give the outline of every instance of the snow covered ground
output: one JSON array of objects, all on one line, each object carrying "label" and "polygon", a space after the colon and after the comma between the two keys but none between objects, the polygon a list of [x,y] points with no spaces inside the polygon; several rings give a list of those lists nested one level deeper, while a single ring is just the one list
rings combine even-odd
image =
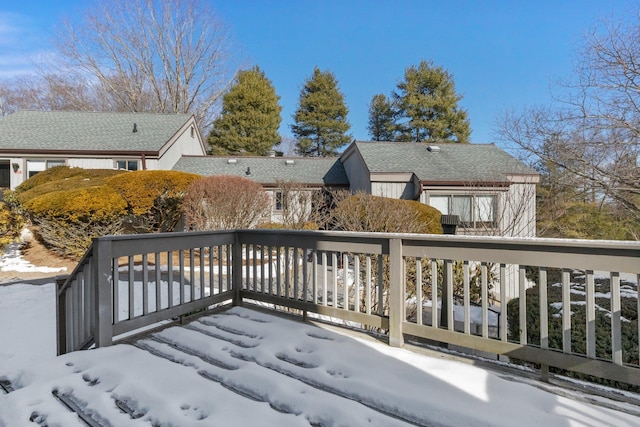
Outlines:
[{"label": "snow covered ground", "polygon": [[384,426],[417,425],[446,426],[635,426],[640,425],[640,408],[626,403],[610,403],[617,410],[548,392],[529,382],[440,356],[429,357],[404,349],[393,348],[370,339],[355,337],[246,308],[235,308],[223,313],[203,317],[186,328],[171,327],[131,345],[120,345],[55,357],[55,289],[52,283],[38,286],[25,283],[0,286],[0,382],[8,381],[16,391],[0,395],[0,427],[45,425],[50,426],[83,426],[82,422],[53,396],[52,391],[65,396],[105,426],[310,426]]}]

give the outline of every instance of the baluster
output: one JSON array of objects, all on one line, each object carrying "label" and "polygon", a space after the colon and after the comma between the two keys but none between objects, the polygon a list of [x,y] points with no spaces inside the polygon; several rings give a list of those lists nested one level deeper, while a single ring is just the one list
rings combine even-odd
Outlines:
[{"label": "baluster", "polygon": [[134,265],[134,257],[129,255],[128,260],[128,291],[129,295],[128,308],[128,314],[127,319],[132,319],[135,315],[135,289],[134,282],[135,284],[134,277],[135,272]]},{"label": "baluster", "polygon": [[567,269],[563,269],[562,274],[562,307],[563,351],[565,353],[571,353],[571,311],[570,288],[570,271]]},{"label": "baluster", "polygon": [[614,364],[622,366],[622,345],[621,322],[622,318],[621,313],[620,278],[620,276],[618,272],[610,272],[611,292],[611,329],[612,351],[612,359]]},{"label": "baluster", "polygon": [[432,301],[432,317],[431,322],[432,327],[438,327],[438,283],[437,266],[437,262],[434,258],[431,261],[431,273],[432,293],[431,297]]},{"label": "baluster", "polygon": [[508,341],[508,331],[507,300],[507,293],[506,272],[506,264],[500,264],[500,329],[501,341],[506,342]]},{"label": "baluster", "polygon": [[162,296],[161,289],[161,268],[160,253],[156,252],[154,257],[155,267],[155,301],[156,299],[155,306],[155,312],[160,311],[162,307],[162,303],[161,296]]},{"label": "baluster", "polygon": [[519,270],[518,282],[519,286],[519,315],[520,337],[520,344],[525,345],[527,344],[527,335],[526,298],[526,293],[525,272],[524,268],[520,265]]},{"label": "baluster", "polygon": [[485,261],[481,265],[481,293],[482,315],[482,334],[483,338],[488,338],[488,328],[489,324],[488,317],[489,308],[488,303],[488,267]]},{"label": "baluster", "polygon": [[365,292],[365,310],[366,314],[371,315],[372,287],[371,261],[371,255],[367,254],[365,262],[365,266],[366,270],[365,275],[365,287],[366,285]]},{"label": "baluster", "polygon": [[540,330],[540,346],[544,349],[548,349],[549,340],[548,333],[548,316],[547,275],[547,269],[544,267],[539,267],[539,279],[538,283],[539,291],[539,298]]},{"label": "baluster", "polygon": [[328,306],[328,290],[327,292],[328,284],[328,268],[327,264],[328,262],[328,258],[326,252],[327,251],[322,251],[323,278],[322,304],[326,306]]},{"label": "baluster", "polygon": [[421,258],[416,258],[416,320],[416,324],[423,326],[423,293],[422,286],[423,288],[422,279],[422,265]]},{"label": "baluster", "polygon": [[333,296],[332,294],[333,306],[334,308],[338,308],[338,260],[336,251],[331,253],[332,259],[332,264]]},{"label": "baluster", "polygon": [[360,271],[360,259],[359,254],[355,254],[354,257],[354,312],[360,312],[360,297],[361,291],[360,286],[361,288]]},{"label": "baluster", "polygon": [[596,319],[595,296],[595,285],[594,281],[593,270],[588,270],[585,272],[586,290],[586,344],[587,356],[591,358],[596,358]]},{"label": "baluster", "polygon": [[142,254],[142,300],[143,298],[142,305],[142,315],[145,315],[149,313],[149,303],[148,286],[149,282],[148,269],[148,263],[147,254]]},{"label": "baluster", "polygon": [[464,259],[463,264],[463,299],[464,321],[464,334],[471,334],[470,327],[471,322],[470,305],[470,289],[469,266],[469,261]]},{"label": "baluster", "polygon": [[174,299],[173,266],[173,252],[168,250],[167,255],[167,268],[168,296],[168,308],[173,307],[174,305]]}]

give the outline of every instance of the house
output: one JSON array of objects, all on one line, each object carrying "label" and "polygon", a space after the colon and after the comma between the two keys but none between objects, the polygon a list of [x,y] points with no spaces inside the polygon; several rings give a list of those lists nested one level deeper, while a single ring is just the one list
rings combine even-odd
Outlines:
[{"label": "house", "polygon": [[167,170],[172,169],[206,175],[235,175],[258,181],[272,197],[273,205],[271,222],[285,222],[291,220],[287,215],[302,215],[309,210],[312,193],[324,189],[347,189],[353,192],[363,191],[374,195],[420,201],[435,207],[444,214],[458,215],[461,221],[457,234],[491,235],[529,237],[535,236],[535,186],[539,179],[537,173],[493,144],[440,144],[353,141],[338,158],[253,157],[249,156],[208,156],[195,120],[191,115],[173,114],[49,111],[20,111],[0,119],[0,186],[13,189],[33,174],[57,165],[87,168],[141,170],[148,169]]},{"label": "house", "polygon": [[351,192],[361,191],[383,197],[417,200],[436,208],[444,214],[459,215],[460,221],[457,234],[530,237],[535,236],[535,204],[536,184],[539,180],[538,173],[493,144],[462,144],[446,143],[439,145],[420,143],[354,141],[342,154],[340,158],[349,180]]},{"label": "house", "polygon": [[206,176],[215,175],[228,175],[244,177],[260,183],[265,189],[272,199],[272,207],[271,222],[279,223],[296,221],[300,220],[299,216],[310,211],[314,192],[318,192],[325,189],[332,190],[349,190],[349,182],[343,166],[338,158],[288,157],[224,156],[183,156],[172,169],[176,170],[194,173]]},{"label": "house", "polygon": [[113,112],[38,111],[20,111],[0,119],[0,187],[14,189],[26,179],[43,170],[59,165],[97,169],[117,169],[138,170],[171,169],[183,155],[204,155],[206,151],[194,117],[186,114],[121,113]]}]

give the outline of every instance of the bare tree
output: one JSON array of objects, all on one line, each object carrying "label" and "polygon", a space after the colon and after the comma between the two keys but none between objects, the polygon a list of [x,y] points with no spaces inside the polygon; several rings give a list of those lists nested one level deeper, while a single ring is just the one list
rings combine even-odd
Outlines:
[{"label": "bare tree", "polygon": [[[58,51],[54,64],[48,64],[45,75],[67,75],[69,80],[89,85],[94,93],[92,109],[136,112],[141,111],[165,113],[194,113],[202,127],[210,125],[218,100],[230,84],[237,68],[232,67],[231,44],[228,31],[221,20],[205,3],[198,0],[109,0],[89,9],[81,20],[75,22],[67,21],[54,40]],[[76,94],[67,92],[71,98]]]},{"label": "bare tree", "polygon": [[202,178],[192,183],[188,188],[182,205],[187,227],[193,230],[217,230],[247,228],[252,228],[266,220],[270,212],[271,203],[269,197],[260,184],[254,181],[241,177],[220,175]]},{"label": "bare tree", "polygon": [[555,108],[539,107],[529,108],[518,113],[511,112],[499,119],[498,134],[501,140],[508,144],[514,144],[536,158],[535,162],[541,169],[552,168],[561,181],[552,184],[573,187],[576,199],[588,203],[614,204],[628,215],[640,220],[640,175],[638,167],[638,157],[640,146],[640,19],[637,13],[627,22],[602,21],[586,36],[574,73],[569,79],[559,82],[557,96],[561,106]]}]

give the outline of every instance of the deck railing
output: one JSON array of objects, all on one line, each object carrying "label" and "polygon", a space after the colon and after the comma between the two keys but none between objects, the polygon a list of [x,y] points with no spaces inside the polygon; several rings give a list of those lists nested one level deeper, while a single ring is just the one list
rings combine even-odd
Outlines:
[{"label": "deck railing", "polygon": [[[640,243],[626,242],[499,238],[454,236],[266,230],[229,231],[104,237],[97,239],[72,274],[58,285],[58,353],[109,345],[119,336],[159,322],[174,319],[215,305],[254,302],[271,308],[293,310],[388,333],[390,345],[399,346],[410,336],[540,364],[543,373],[551,366],[640,386],[640,373],[637,323],[640,310],[637,288],[640,271]],[[519,300],[508,304],[508,288],[519,290]],[[629,318],[622,317],[622,302],[631,309]],[[529,280],[537,275],[536,284]]]}]

